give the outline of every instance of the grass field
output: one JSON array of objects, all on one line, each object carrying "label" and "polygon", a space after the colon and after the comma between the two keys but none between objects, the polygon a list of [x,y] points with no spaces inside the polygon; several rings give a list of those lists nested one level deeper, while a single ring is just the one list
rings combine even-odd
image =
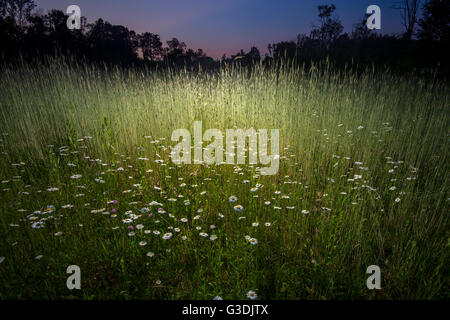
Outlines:
[{"label": "grass field", "polygon": [[[368,71],[358,76],[349,71],[333,72],[326,62],[307,71],[286,63],[276,67],[243,70],[237,66],[225,68],[218,74],[172,71],[163,73],[113,69],[101,70],[95,67],[54,61],[50,66],[7,67],[0,73],[0,182],[0,299],[212,299],[217,296],[227,299],[247,299],[248,291],[254,291],[259,299],[441,299],[450,297],[449,274],[449,176],[450,92],[448,86],[418,79]],[[191,130],[195,120],[203,121],[203,128],[280,129],[280,168],[275,176],[261,176],[257,165],[174,165],[169,158],[172,132],[180,127]],[[69,290],[66,285],[68,265],[79,265],[81,272],[81,290]],[[381,290],[368,290],[366,268],[377,264],[381,270]],[[244,206],[241,213],[234,209],[236,205]]]}]

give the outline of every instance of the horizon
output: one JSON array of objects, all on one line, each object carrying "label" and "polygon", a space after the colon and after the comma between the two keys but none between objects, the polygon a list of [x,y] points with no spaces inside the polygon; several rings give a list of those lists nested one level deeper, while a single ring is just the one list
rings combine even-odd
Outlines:
[{"label": "horizon", "polygon": [[[267,46],[275,42],[295,40],[298,34],[309,34],[313,24],[317,23],[318,5],[325,4],[335,4],[336,8],[335,14],[341,21],[344,27],[344,33],[351,33],[354,25],[361,21],[368,6],[374,4],[381,7],[381,30],[376,32],[384,34],[399,34],[402,30],[400,11],[390,7],[396,2],[391,0],[372,1],[346,0],[327,1],[307,0],[301,2],[289,0],[281,6],[275,1],[260,3],[253,0],[247,0],[243,1],[231,0],[224,3],[213,3],[203,0],[195,0],[188,3],[178,0],[174,0],[169,4],[159,0],[155,1],[145,1],[133,0],[126,3],[118,0],[107,1],[101,0],[94,2],[83,0],[76,1],[36,0],[36,10],[47,12],[52,9],[56,9],[66,12],[66,8],[73,3],[81,7],[81,14],[86,17],[89,24],[100,18],[114,25],[122,25],[137,33],[148,32],[158,34],[165,45],[169,39],[176,38],[185,43],[187,47],[196,50],[200,48],[209,56],[219,60],[224,54],[228,56],[238,53],[241,49],[247,52],[254,46],[258,48],[262,56],[268,52]],[[267,23],[269,17],[271,22]]]}]

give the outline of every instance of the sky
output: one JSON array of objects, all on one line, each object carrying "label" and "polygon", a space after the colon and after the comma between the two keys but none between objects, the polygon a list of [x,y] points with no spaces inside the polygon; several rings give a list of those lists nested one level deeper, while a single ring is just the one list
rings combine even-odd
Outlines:
[{"label": "sky", "polygon": [[335,4],[336,8],[335,13],[344,26],[344,32],[351,32],[354,24],[363,19],[366,10],[369,5],[378,5],[381,9],[381,32],[387,34],[398,33],[402,31],[401,18],[399,10],[392,9],[395,0],[336,0],[332,1],[310,0],[172,0],[35,0],[35,4],[44,11],[52,9],[58,9],[66,12],[66,8],[73,3],[80,7],[82,16],[87,17],[89,24],[100,18],[114,24],[122,25],[139,33],[146,31],[159,34],[164,43],[174,37],[181,41],[185,42],[188,48],[196,49],[201,48],[211,57],[220,58],[224,53],[228,56],[236,53],[242,48],[246,53],[252,46],[256,46],[262,54],[267,53],[267,45],[274,42],[294,40],[299,33],[309,34],[313,23],[317,23],[317,6],[321,4]]}]

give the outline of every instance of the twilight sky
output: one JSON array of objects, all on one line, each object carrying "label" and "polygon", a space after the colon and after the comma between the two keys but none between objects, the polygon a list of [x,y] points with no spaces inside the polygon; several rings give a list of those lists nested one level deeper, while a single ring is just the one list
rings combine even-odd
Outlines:
[{"label": "twilight sky", "polygon": [[390,7],[396,0],[335,0],[331,1],[317,0],[159,0],[35,0],[36,5],[46,11],[54,8],[66,12],[67,5],[76,4],[81,8],[81,15],[88,17],[88,23],[93,23],[97,18],[102,18],[110,23],[123,25],[139,33],[146,31],[152,32],[160,35],[163,42],[175,37],[186,43],[187,47],[194,49],[202,48],[207,54],[215,58],[220,58],[225,52],[228,56],[237,52],[241,49],[248,51],[251,46],[256,46],[263,53],[267,53],[267,44],[284,40],[295,40],[298,33],[310,33],[312,23],[317,23],[317,6],[321,4],[335,4],[337,8],[336,13],[345,27],[344,32],[351,32],[353,25],[362,19],[368,6],[374,4],[381,8],[381,33],[399,33],[402,29],[401,25],[400,12]]}]

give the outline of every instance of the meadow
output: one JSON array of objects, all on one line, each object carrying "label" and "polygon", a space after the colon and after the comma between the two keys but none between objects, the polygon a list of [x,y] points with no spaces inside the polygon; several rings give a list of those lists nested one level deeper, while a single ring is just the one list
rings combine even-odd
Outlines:
[{"label": "meadow", "polygon": [[[371,70],[358,75],[348,70],[336,71],[326,62],[308,69],[285,62],[271,67],[259,66],[249,69],[235,64],[215,73],[174,70],[152,72],[141,70],[97,67],[84,63],[53,61],[47,65],[5,66],[0,74],[0,299],[241,299],[449,299],[449,175],[450,93],[447,83]],[[192,130],[194,121],[202,121],[204,128],[280,129],[280,166],[276,175],[261,175],[259,165],[174,165],[170,158],[172,132],[180,127]],[[366,268],[375,264],[381,268],[381,290],[368,290]],[[79,265],[81,272],[81,290],[69,290],[66,285],[69,265]]]}]

